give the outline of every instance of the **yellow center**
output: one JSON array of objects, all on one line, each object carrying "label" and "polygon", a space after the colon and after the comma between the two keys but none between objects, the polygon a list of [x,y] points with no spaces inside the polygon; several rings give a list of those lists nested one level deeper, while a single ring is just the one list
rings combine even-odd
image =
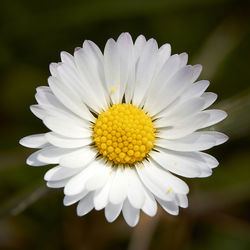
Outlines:
[{"label": "yellow center", "polygon": [[121,163],[124,164],[131,164],[142,161],[143,159],[152,148],[155,140],[155,129],[154,129],[151,117],[144,113],[143,110],[136,107],[130,104],[115,104],[106,111],[100,114],[94,126],[94,140],[98,148],[100,154],[117,164]]}]

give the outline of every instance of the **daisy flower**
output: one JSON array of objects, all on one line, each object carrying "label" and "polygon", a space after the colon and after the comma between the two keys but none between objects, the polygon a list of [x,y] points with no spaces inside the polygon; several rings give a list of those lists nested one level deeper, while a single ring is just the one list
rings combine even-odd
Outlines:
[{"label": "daisy flower", "polygon": [[225,111],[213,109],[206,110],[217,98],[216,94],[205,91],[210,83],[205,80],[196,81],[202,69],[201,65],[187,65],[188,57],[186,53],[171,55],[171,48],[169,44],[165,44],[159,48],[155,39],[146,40],[141,34],[134,43],[129,33],[122,33],[117,40],[109,39],[105,45],[104,54],[93,41],[84,41],[82,48],[76,48],[73,56],[66,52],[61,52],[61,62],[49,64],[51,75],[48,79],[49,86],[38,87],[35,97],[38,104],[31,106],[31,111],[40,119],[51,132],[24,137],[20,142],[23,146],[40,149],[28,157],[27,164],[33,166],[41,166],[49,164],[57,164],[44,175],[48,188],[64,188],[65,197],[63,202],[66,207],[77,202],[77,215],[82,216],[94,209],[98,210],[105,209],[105,216],[108,222],[114,221],[121,213],[129,226],[135,226],[139,220],[140,210],[150,216],[155,216],[157,209],[157,203],[170,214],[177,215],[180,207],[184,208],[188,206],[187,196],[189,189],[186,183],[173,174],[185,177],[206,177],[211,175],[212,169],[218,165],[217,160],[209,154],[201,152],[226,141],[228,137],[220,132],[203,130],[227,117]]}]

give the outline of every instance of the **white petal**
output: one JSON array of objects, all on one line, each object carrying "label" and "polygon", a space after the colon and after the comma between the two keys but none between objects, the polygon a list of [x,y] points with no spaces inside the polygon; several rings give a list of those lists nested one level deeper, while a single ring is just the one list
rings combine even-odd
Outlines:
[{"label": "white petal", "polygon": [[105,208],[105,216],[108,222],[110,222],[110,223],[114,221],[119,215],[121,211],[122,207],[122,205],[123,203],[116,204],[108,203],[106,207]]},{"label": "white petal", "polygon": [[184,53],[179,54],[180,60],[179,68],[181,68],[187,65],[188,59],[188,54],[184,52]]},{"label": "white petal", "polygon": [[181,100],[183,101],[187,100],[191,98],[200,97],[208,87],[210,83],[206,80],[201,80],[192,84],[181,96]]},{"label": "white petal", "polygon": [[92,190],[96,190],[103,187],[107,182],[110,174],[111,168],[103,161],[98,161],[98,164],[102,165],[98,170],[96,174],[91,177],[87,180],[85,185],[86,189],[92,191]]},{"label": "white petal", "polygon": [[30,108],[31,112],[37,117],[40,119],[44,119],[46,117],[47,113],[40,105],[31,105]]},{"label": "white petal", "polygon": [[56,78],[54,77],[49,77],[48,81],[49,85],[53,92],[62,104],[74,113],[87,120],[93,121],[93,117],[85,105],[81,100],[75,93]]},{"label": "white petal", "polygon": [[176,195],[177,199],[177,203],[180,207],[185,208],[189,207],[188,206],[188,202],[187,195],[177,194]]},{"label": "white petal", "polygon": [[123,216],[125,220],[130,227],[132,227],[136,226],[139,220],[140,214],[140,210],[138,209],[133,207],[127,199],[124,202],[122,209]]},{"label": "white petal", "polygon": [[171,54],[171,48],[170,44],[165,44],[161,46],[158,51],[157,60],[156,66],[155,75],[157,75],[164,65],[169,58]]},{"label": "white petal", "polygon": [[104,69],[106,82],[107,90],[110,94],[111,99],[113,103],[119,103],[120,85],[120,61],[118,49],[116,42],[112,39],[109,39],[106,44],[105,46],[104,53]]},{"label": "white petal", "polygon": [[188,185],[183,181],[175,176],[157,166],[157,164],[149,160],[144,162],[145,168],[142,169],[146,171],[147,176],[153,179],[154,178],[155,183],[162,187],[162,191],[166,193],[165,199],[163,197],[163,200],[168,200],[170,199],[166,199],[167,196],[171,197],[170,201],[172,199],[171,194],[172,196],[172,190],[177,193],[182,194],[187,194],[189,191]]},{"label": "white petal", "polygon": [[68,52],[62,51],[60,54],[60,55],[62,62],[63,62],[68,65],[72,67],[73,67],[75,66],[74,61],[74,57],[70,54]]},{"label": "white petal", "polygon": [[59,163],[60,158],[64,156],[65,155],[70,154],[72,151],[72,149],[65,149],[59,148],[52,146],[48,146],[38,151],[37,158],[40,161],[50,164],[55,164]]},{"label": "white petal", "polygon": [[83,138],[79,139],[66,137],[55,133],[54,132],[50,132],[46,134],[45,135],[45,136],[48,142],[57,147],[66,148],[74,148],[83,147],[88,145],[92,143],[92,139],[90,137],[88,138]]},{"label": "white petal", "polygon": [[186,90],[188,86],[196,80],[199,75],[201,71],[201,66],[199,65],[192,66],[188,65],[180,69],[164,86],[161,90],[157,99],[150,109],[151,109],[150,115],[153,116],[165,108],[172,102],[181,94]]},{"label": "white petal", "polygon": [[228,136],[220,132],[214,131],[203,131],[199,133],[202,133],[215,139],[216,143],[215,141],[215,145],[219,145],[222,144],[228,140],[229,138]]},{"label": "white petal", "polygon": [[205,101],[205,104],[203,108],[204,109],[205,109],[212,105],[216,100],[218,96],[217,95],[217,94],[210,92],[204,92],[206,93],[202,94],[201,99],[202,97]]},{"label": "white petal", "polygon": [[105,185],[101,189],[96,191],[95,193],[94,200],[95,209],[97,210],[101,210],[102,209],[108,204],[109,200],[109,194],[110,190],[114,177],[114,175],[112,171],[110,171],[110,176]]},{"label": "white petal", "polygon": [[109,197],[109,201],[114,204],[119,204],[123,202],[127,195],[127,177],[126,172],[121,166],[117,168],[115,172],[115,176],[110,190]]},{"label": "white petal", "polygon": [[69,178],[70,177],[76,174],[76,173],[80,171],[78,170],[67,168],[66,168],[59,166],[55,166],[57,167],[52,168],[45,173],[44,179],[47,181],[58,181]]},{"label": "white petal", "polygon": [[40,150],[38,151],[37,151],[33,153],[27,158],[26,163],[27,164],[31,166],[43,166],[48,164],[48,163],[40,161],[39,159],[38,161],[38,156],[41,150]]},{"label": "white petal", "polygon": [[157,58],[157,52],[158,48],[157,43],[154,39],[149,39],[151,40],[148,40],[138,60],[138,62],[136,74],[136,80],[133,99],[132,100],[133,105],[139,106],[142,102],[149,87],[153,77]]},{"label": "white petal", "polygon": [[64,200],[63,198],[63,203],[65,206],[69,206],[77,202],[86,196],[89,192],[88,190],[84,190],[84,191],[76,195],[70,196],[65,195]]},{"label": "white petal", "polygon": [[158,131],[157,137],[167,139],[176,139],[181,138],[188,135],[201,128],[205,122],[209,119],[209,115],[204,112],[200,112],[192,116],[186,118],[177,122],[173,122],[172,124],[167,127],[162,129]]},{"label": "white petal", "polygon": [[45,88],[39,87],[35,90],[37,90],[37,92],[35,96],[36,100],[37,100],[38,104],[45,106],[54,107],[54,108],[58,108],[65,111],[66,110],[67,110],[65,106],[59,102],[55,95],[53,93],[48,86],[48,88]]},{"label": "white petal", "polygon": [[37,134],[33,135],[27,136],[23,138],[18,142],[22,145],[26,147],[33,148],[42,148],[48,144],[48,142],[46,138],[45,139],[45,134]]},{"label": "white petal", "polygon": [[47,182],[47,186],[51,188],[61,188],[63,187],[68,183],[69,179],[63,179],[65,180],[55,181],[49,181]]},{"label": "white petal", "polygon": [[155,140],[155,145],[165,148],[177,151],[184,151],[188,152],[193,151],[199,151],[206,150],[216,145],[216,139],[212,136],[203,132],[195,132],[187,136],[178,139],[172,140],[160,139],[156,141]]},{"label": "white petal", "polygon": [[178,215],[179,211],[179,207],[177,206],[176,202],[172,201],[164,201],[158,198],[157,199],[157,200],[162,207],[165,211],[172,215]]},{"label": "white petal", "polygon": [[48,128],[54,132],[63,136],[74,138],[87,138],[91,136],[93,134],[92,133],[91,129],[89,129],[83,126],[81,126],[75,122],[71,119],[63,119],[51,116],[47,116],[43,121],[44,123]]},{"label": "white petal", "polygon": [[152,115],[154,115],[158,110],[159,109],[154,110],[154,104],[158,101],[157,99],[159,96],[160,91],[167,85],[169,80],[177,71],[179,67],[179,65],[180,59],[178,55],[173,55],[168,59],[162,67],[162,68],[159,72],[154,78],[152,83],[147,93],[147,96],[144,105],[144,109]]},{"label": "white petal", "polygon": [[126,89],[127,87],[128,80],[130,80],[130,77],[131,67],[136,67],[132,63],[134,59],[133,48],[133,42],[131,37],[129,33],[122,33],[119,37],[117,41],[117,45],[120,59],[120,72],[119,91],[119,102],[121,103]]},{"label": "white petal", "polygon": [[179,122],[179,121],[191,116],[198,112],[202,110],[205,104],[205,100],[202,100],[204,99],[197,97],[199,98],[194,98],[186,101],[172,108],[168,109],[168,112],[161,113],[162,118],[156,120],[154,123],[155,128],[171,126],[172,125]]},{"label": "white petal", "polygon": [[153,215],[154,217],[157,211],[157,204],[153,195],[150,191],[148,191],[146,187],[144,187],[145,197],[145,201],[142,208],[143,212],[152,217]]},{"label": "white petal", "polygon": [[[137,167],[137,171],[139,176],[141,180],[148,189],[155,195],[165,200],[170,200],[174,197],[167,192],[167,190],[170,190],[170,184],[165,182],[163,186],[161,182],[160,184],[155,177],[155,175],[151,176],[149,176],[147,172],[141,169],[141,167]],[[144,166],[143,168],[145,168]],[[165,188],[164,186],[165,184]]]},{"label": "white petal", "polygon": [[223,120],[227,117],[227,113],[225,111],[221,110],[212,109],[210,110],[206,110],[201,113],[204,113],[209,115],[209,118],[205,121],[204,122],[201,127],[202,128],[208,127],[217,123]]},{"label": "white petal", "polygon": [[206,153],[202,152],[196,152],[199,153],[200,157],[204,160],[206,165],[210,168],[214,168],[218,166],[219,164],[219,162],[212,156]]},{"label": "white petal", "polygon": [[107,100],[108,102],[107,94],[104,83],[103,55],[97,46],[93,42],[89,41],[84,41],[83,48],[76,50],[74,54],[75,58],[76,65],[82,80],[86,86],[86,90],[88,90],[88,96],[90,92],[89,98],[87,100],[85,94],[83,97],[88,105],[89,99],[92,95],[95,101],[98,101],[98,105],[105,110],[108,106]]},{"label": "white petal", "polygon": [[136,40],[134,45],[135,51],[135,55],[137,60],[138,58],[141,54],[142,51],[146,44],[146,40],[144,36],[143,35],[139,35],[141,36],[138,36]]},{"label": "white petal", "polygon": [[96,154],[95,150],[87,146],[86,147],[76,150],[60,158],[59,162],[61,166],[71,168],[80,168],[85,166],[91,162],[96,158]]},{"label": "white petal", "polygon": [[143,206],[145,199],[145,193],[144,188],[136,171],[136,170],[128,168],[126,168],[127,175],[128,181],[128,199],[132,206],[139,209]]},{"label": "white petal", "polygon": [[88,193],[85,197],[81,199],[77,206],[77,215],[79,216],[83,216],[90,212],[94,207],[93,198],[93,192],[89,192],[91,193]]},{"label": "white petal", "polygon": [[161,167],[174,173],[182,176],[192,178],[200,176],[201,172],[199,165],[190,157],[190,158],[186,156],[181,152],[177,152],[175,153],[168,150],[158,148],[159,153],[155,151],[150,153],[150,155]]},{"label": "white petal", "polygon": [[88,180],[88,179],[97,174],[101,167],[102,168],[104,166],[97,161],[95,161],[81,171],[80,173],[71,178],[65,187],[64,190],[65,195],[76,195],[80,193],[85,189],[86,183]]}]

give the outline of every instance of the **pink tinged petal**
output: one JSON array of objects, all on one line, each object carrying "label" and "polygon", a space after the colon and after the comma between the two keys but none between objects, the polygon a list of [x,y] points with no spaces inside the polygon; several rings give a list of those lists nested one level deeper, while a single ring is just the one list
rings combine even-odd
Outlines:
[{"label": "pink tinged petal", "polygon": [[94,201],[95,208],[96,210],[100,210],[102,209],[108,204],[109,200],[109,194],[110,190],[114,177],[114,175],[112,171],[109,173],[110,175],[105,185],[100,189],[95,192]]},{"label": "pink tinged petal", "polygon": [[119,215],[121,211],[123,203],[114,204],[110,203],[108,203],[105,208],[105,216],[108,222],[110,222],[110,223],[114,221]]},{"label": "pink tinged petal", "polygon": [[213,125],[218,123],[223,120],[227,117],[227,113],[224,111],[222,110],[213,109],[209,110],[206,110],[201,113],[203,113],[209,115],[209,118],[205,121],[204,122],[201,127],[201,128],[205,128]]},{"label": "pink tinged petal", "polygon": [[158,198],[157,199],[157,200],[162,207],[165,211],[172,215],[178,215],[179,213],[179,208],[175,201],[165,201]]},{"label": "pink tinged petal", "polygon": [[136,171],[136,170],[128,168],[126,168],[128,184],[128,199],[131,205],[136,208],[140,209],[143,205],[145,200],[145,193],[144,188]]},{"label": "pink tinged petal", "polygon": [[57,167],[52,168],[45,173],[44,179],[47,181],[59,181],[71,177],[79,172],[79,170],[78,169],[74,169],[66,168],[59,166],[55,166]]},{"label": "pink tinged petal", "polygon": [[83,138],[79,139],[75,138],[71,138],[60,135],[53,132],[48,132],[50,133],[45,134],[45,136],[48,142],[57,147],[66,148],[74,148],[83,147],[91,144],[92,142],[92,141],[91,137],[87,138]]},{"label": "pink tinged petal", "polygon": [[59,161],[60,165],[64,167],[73,168],[80,168],[84,167],[93,161],[96,157],[96,152],[95,150],[91,148],[86,146],[86,147],[76,150],[66,155],[61,157]]},{"label": "pink tinged petal", "polygon": [[89,192],[91,193],[88,193],[85,197],[81,199],[77,206],[77,215],[79,216],[83,216],[90,212],[94,207],[93,198],[93,192]]},{"label": "pink tinged petal", "polygon": [[119,204],[123,202],[127,195],[127,191],[128,187],[126,171],[121,167],[121,166],[117,168],[115,172],[115,176],[110,190],[109,197],[109,201],[114,204]]},{"label": "pink tinged petal", "polygon": [[88,190],[84,190],[84,191],[76,195],[68,196],[66,195],[63,200],[64,207],[65,206],[69,206],[77,202],[86,196],[89,192]]},{"label": "pink tinged petal", "polygon": [[91,136],[92,136],[92,132],[90,128],[88,128],[84,127],[84,122],[82,126],[81,126],[77,123],[71,119],[63,119],[56,117],[50,116],[46,116],[43,120],[44,124],[51,130],[56,133],[66,137],[77,138],[87,138]]},{"label": "pink tinged petal", "polygon": [[132,227],[136,226],[139,220],[140,214],[140,210],[136,208],[133,207],[128,200],[127,198],[124,202],[122,209],[123,216],[125,220],[130,227]]},{"label": "pink tinged petal", "polygon": [[132,100],[133,105],[140,106],[145,97],[145,95],[151,83],[154,73],[156,63],[157,59],[157,55],[158,47],[157,42],[153,39],[149,39],[144,47],[138,61],[136,73],[136,80],[133,99]]},{"label": "pink tinged petal", "polygon": [[21,144],[21,145],[26,147],[33,148],[42,148],[47,145],[48,145],[48,142],[45,136],[45,134],[37,134],[33,135],[27,136],[23,138],[18,142]]}]

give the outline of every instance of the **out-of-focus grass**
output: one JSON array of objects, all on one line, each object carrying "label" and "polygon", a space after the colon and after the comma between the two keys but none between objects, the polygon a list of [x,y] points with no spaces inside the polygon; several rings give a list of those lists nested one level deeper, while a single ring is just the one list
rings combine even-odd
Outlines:
[{"label": "out-of-focus grass", "polygon": [[[250,25],[249,5],[248,1],[212,0],[199,1],[195,0],[165,1],[161,0],[111,1],[60,1],[60,4],[50,1],[1,1],[0,16],[0,94],[0,118],[2,134],[0,148],[0,217],[0,249],[128,249],[132,250],[155,249],[230,249],[250,249],[250,225],[249,220],[250,182],[249,167],[250,109],[249,72],[250,50]],[[63,195],[61,190],[57,191],[47,189],[42,178],[48,167],[34,168],[25,165],[25,159],[34,150],[26,149],[18,145],[19,138],[29,134],[45,132],[46,128],[29,111],[29,106],[34,103],[35,87],[47,84],[46,80],[49,75],[48,64],[53,61],[59,61],[59,53],[63,50],[72,52],[75,47],[80,46],[84,39],[91,39],[103,48],[106,40],[111,37],[115,38],[123,31],[130,31],[133,38],[142,33],[148,38],[155,37],[161,46],[165,42],[171,43],[173,53],[188,52],[192,64],[201,63],[204,68],[201,78],[212,80],[208,91],[214,91],[220,95],[215,107],[226,110],[229,115],[226,120],[212,128],[226,133],[231,137],[227,143],[210,151],[220,161],[220,165],[211,177],[204,179],[186,180],[191,187],[189,208],[181,211],[177,218],[160,212],[155,219],[143,215],[139,224],[135,229],[130,229],[120,217],[114,224],[107,223],[102,212],[95,211],[81,219],[75,215],[75,207],[63,207],[62,202]]]}]

